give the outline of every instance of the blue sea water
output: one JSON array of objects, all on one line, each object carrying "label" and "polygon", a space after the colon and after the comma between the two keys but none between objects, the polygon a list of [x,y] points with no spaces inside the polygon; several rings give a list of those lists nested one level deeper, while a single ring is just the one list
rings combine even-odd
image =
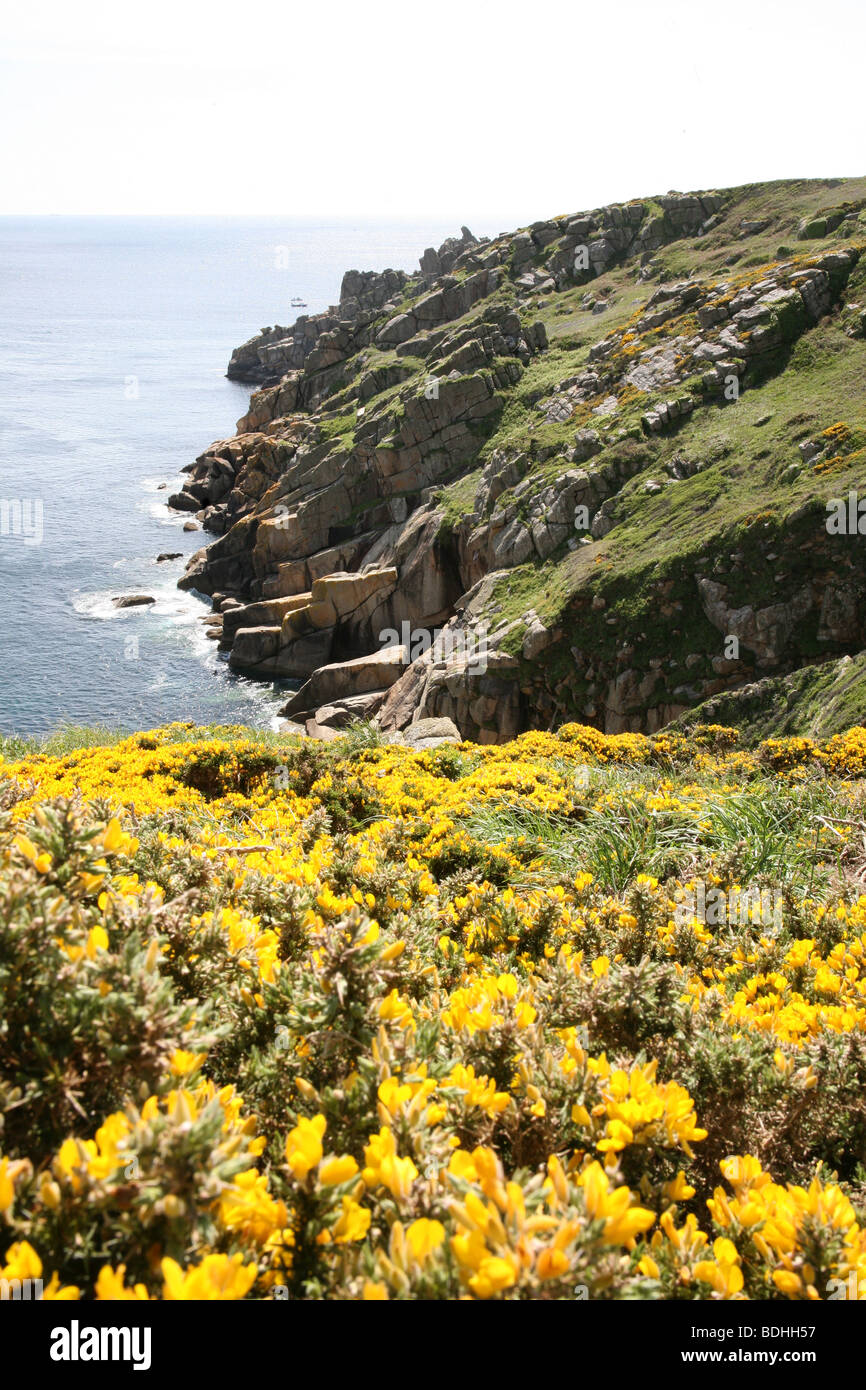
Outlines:
[{"label": "blue sea water", "polygon": [[[176,719],[268,726],[275,717],[281,695],[273,686],[234,676],[205,635],[203,601],[175,588],[187,556],[209,538],[182,530],[186,516],[170,513],[165,504],[182,468],[216,439],[232,434],[250,391],[223,376],[232,349],[268,323],[290,324],[299,312],[317,312],[336,302],[345,269],[416,268],[420,252],[456,231],[451,226],[264,219],[0,217],[0,733],[44,733],[67,723],[104,723],[138,730]],[[110,600],[129,592],[153,594],[155,605],[117,611]],[[165,551],[182,551],[183,559],[157,564],[154,557]],[[293,295],[307,301],[307,311],[289,308]]]}]

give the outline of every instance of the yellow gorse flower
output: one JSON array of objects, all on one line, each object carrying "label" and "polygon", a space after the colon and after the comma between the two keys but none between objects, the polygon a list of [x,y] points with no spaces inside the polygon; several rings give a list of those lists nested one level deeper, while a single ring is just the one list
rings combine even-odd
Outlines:
[{"label": "yellow gorse flower", "polygon": [[241,1254],[230,1257],[223,1254],[208,1254],[200,1263],[185,1270],[172,1258],[165,1258],[160,1262],[164,1281],[163,1298],[170,1301],[236,1301],[245,1298],[253,1286],[257,1272],[255,1264],[244,1265]]},{"label": "yellow gorse flower", "polygon": [[327,1126],[326,1118],[322,1115],[318,1115],[312,1119],[301,1118],[298,1124],[287,1136],[285,1146],[286,1161],[293,1175],[300,1180],[306,1178],[307,1174],[320,1163],[323,1153],[321,1141]]},{"label": "yellow gorse flower", "polygon": [[[2,764],[21,789],[0,871],[45,914],[44,950],[66,999],[92,1001],[93,1027],[75,1035],[85,1061],[69,1083],[76,1103],[92,1076],[124,1077],[115,1108],[79,1125],[73,1101],[50,1145],[26,1159],[0,1158],[0,1224],[9,1228],[8,1278],[41,1278],[42,1257],[54,1264],[57,1221],[118,1253],[95,1274],[98,1300],[277,1298],[307,1278],[329,1298],[566,1298],[585,1282],[594,1296],[817,1299],[866,1286],[866,1235],[853,1204],[848,1150],[839,1150],[840,1181],[798,1160],[797,1183],[773,1146],[773,1114],[803,1115],[813,1155],[823,1155],[828,1058],[866,1032],[866,893],[816,872],[797,889],[797,865],[846,864],[857,851],[866,730],[827,740],[770,740],[749,752],[730,731],[611,736],[576,725],[468,750],[369,747],[353,755],[299,744],[277,751],[244,734],[207,738],[165,729],[105,748]],[[737,882],[717,827],[721,811],[772,780],[796,824],[800,789],[818,775],[832,814],[791,833],[782,929],[754,902],[732,906],[753,888],[742,860]],[[714,1191],[697,1159],[714,1111],[704,1059],[733,1046],[752,1061],[755,1095],[743,1098],[744,1129],[761,1148],[725,1159]],[[581,832],[587,814],[673,829],[671,855],[615,884]],[[521,829],[522,815],[566,824],[591,868],[554,866],[544,839]],[[146,1013],[147,1076],[136,1053],[140,1022],[126,1026],[127,998],[175,1002],[179,1022],[162,1030],[162,1005]],[[85,831],[71,874],[52,827],[65,814]],[[6,1113],[17,1154],[29,1093]],[[173,905],[185,883],[204,886],[193,915]],[[279,1155],[275,1128],[290,1105],[298,1113]],[[692,1045],[700,1059],[687,1089],[678,1073]],[[704,890],[717,889],[725,911],[701,915]],[[620,1011],[625,997],[640,1000],[640,1029]],[[46,1297],[78,1297],[55,1273]],[[846,1064],[833,1060],[833,1084],[846,1093]],[[651,1057],[653,1035],[667,1038],[662,1065]],[[271,774],[277,755],[290,771],[277,787]],[[238,1085],[214,1085],[231,1065]]]}]

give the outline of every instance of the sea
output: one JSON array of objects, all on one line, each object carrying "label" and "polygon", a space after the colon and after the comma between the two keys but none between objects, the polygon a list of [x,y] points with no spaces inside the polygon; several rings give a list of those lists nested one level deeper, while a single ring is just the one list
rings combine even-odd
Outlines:
[{"label": "sea", "polygon": [[[262,328],[336,305],[344,270],[416,269],[422,250],[460,231],[451,223],[255,218],[4,217],[0,219],[0,734],[44,735],[66,725],[97,724],[134,731],[176,720],[275,727],[284,689],[232,674],[201,622],[210,605],[175,586],[189,555],[212,538],[182,530],[189,516],[170,512],[166,500],[182,481],[180,471],[213,441],[232,434],[252,389],[225,379],[231,350]],[[118,610],[112,599],[136,593],[154,596],[153,605]],[[172,552],[181,558],[157,563],[157,555]],[[290,308],[292,297],[305,300],[306,309]]]}]

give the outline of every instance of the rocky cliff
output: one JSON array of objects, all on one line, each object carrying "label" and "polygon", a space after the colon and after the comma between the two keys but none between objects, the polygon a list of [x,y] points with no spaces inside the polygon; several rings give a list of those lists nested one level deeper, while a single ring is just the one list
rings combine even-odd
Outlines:
[{"label": "rocky cliff", "polygon": [[463,736],[489,743],[575,718],[607,731],[653,731],[709,699],[866,649],[866,570],[856,492],[866,493],[866,179],[777,183],[645,199],[551,219],[488,241],[462,234],[423,254],[418,273],[349,271],[335,308],[259,334],[233,353],[228,375],[256,386],[235,437],[214,444],[197,459],[171,505],[196,513],[215,540],[193,557],[180,584],[211,596],[232,667],[253,677],[302,681],[285,712],[324,729],[361,715],[396,733],[429,718],[451,718]]}]

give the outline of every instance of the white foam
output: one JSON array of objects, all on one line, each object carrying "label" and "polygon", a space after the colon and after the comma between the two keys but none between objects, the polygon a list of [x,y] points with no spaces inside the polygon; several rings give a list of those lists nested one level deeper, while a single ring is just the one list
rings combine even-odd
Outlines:
[{"label": "white foam", "polygon": [[77,593],[72,596],[72,606],[76,613],[85,618],[108,620],[121,616],[126,610],[118,610],[112,603],[113,596],[110,591],[101,591],[96,593]]},{"label": "white foam", "polygon": [[167,503],[168,494],[160,494],[157,501],[149,497],[138,501],[136,505],[137,510],[141,511],[160,524],[177,528],[182,528],[185,522],[191,519],[191,512],[177,512],[169,509]]},{"label": "white foam", "polygon": [[150,494],[159,491],[171,491],[181,489],[185,475],[177,474],[166,479],[165,475],[142,478],[139,484],[142,489]]},{"label": "white foam", "polygon": [[116,607],[113,600],[124,596],[123,592],[104,590],[93,593],[76,592],[71,599],[74,611],[82,617],[103,620],[148,615],[169,619],[175,624],[191,624],[203,611],[203,605],[189,594],[168,583],[158,586],[149,585],[146,589],[139,588],[135,592],[148,592],[155,601],[150,604],[144,604],[123,608]]},{"label": "white foam", "polygon": [[180,527],[191,518],[189,512],[174,512],[168,508],[168,497],[174,493],[182,490],[186,480],[186,475],[177,474],[168,479],[164,476],[147,477],[140,480],[139,486],[146,495],[136,503],[137,510],[143,511],[152,519],[163,525]]}]

